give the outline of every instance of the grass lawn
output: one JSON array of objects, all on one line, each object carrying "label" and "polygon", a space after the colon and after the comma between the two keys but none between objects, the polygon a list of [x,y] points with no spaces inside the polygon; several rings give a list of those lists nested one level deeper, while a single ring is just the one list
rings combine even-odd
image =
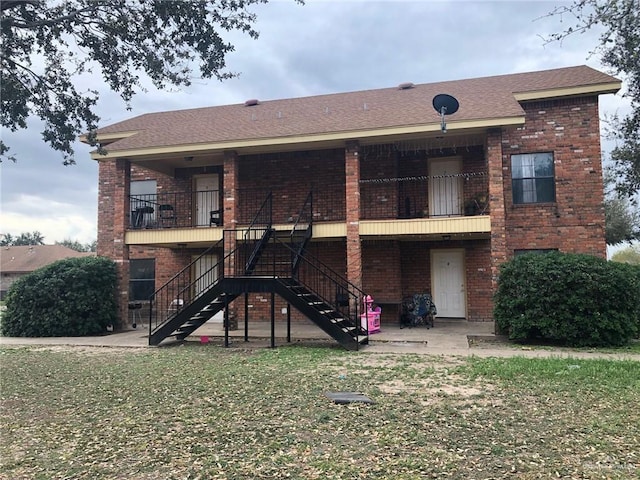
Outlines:
[{"label": "grass lawn", "polygon": [[[172,348],[132,349],[39,347],[0,348],[2,380],[0,422],[0,478],[5,479],[329,479],[400,479],[445,478],[470,479],[523,478],[627,479],[640,477],[640,361],[511,358],[507,359],[449,358],[430,356],[352,353],[335,348],[285,347],[251,350],[192,345]],[[357,391],[369,395],[376,404],[335,405],[323,394],[329,391]]]}]

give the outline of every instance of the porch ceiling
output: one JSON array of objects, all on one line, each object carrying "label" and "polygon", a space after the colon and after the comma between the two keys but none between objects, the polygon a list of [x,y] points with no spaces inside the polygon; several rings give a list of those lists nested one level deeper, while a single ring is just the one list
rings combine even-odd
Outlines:
[{"label": "porch ceiling", "polygon": [[[288,142],[276,141],[266,144],[257,143],[250,145],[231,144],[227,145],[185,145],[168,148],[144,149],[126,152],[116,152],[112,155],[102,156],[94,152],[91,157],[99,161],[117,157],[127,159],[133,164],[158,172],[173,176],[177,169],[219,166],[223,164],[225,151],[234,151],[239,155],[248,155],[316,150],[326,150],[345,147],[347,139],[327,136],[323,138],[290,138]],[[360,132],[361,136],[354,136],[362,146],[398,144],[432,145],[441,148],[459,145],[483,145],[487,126],[470,125],[457,129],[455,124],[447,124],[448,132],[443,135],[439,126],[431,131],[401,132]],[[524,117],[508,120],[517,124],[524,123]]]}]

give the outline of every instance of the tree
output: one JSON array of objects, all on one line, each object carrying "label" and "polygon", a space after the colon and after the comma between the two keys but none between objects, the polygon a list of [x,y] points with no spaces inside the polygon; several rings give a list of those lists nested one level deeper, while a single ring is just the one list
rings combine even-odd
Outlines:
[{"label": "tree", "polygon": [[624,197],[615,189],[616,183],[615,171],[608,166],[604,171],[604,192],[605,198],[604,202],[605,220],[605,237],[607,245],[616,245],[625,242],[630,242],[636,239],[640,239],[640,214],[632,206],[628,198]]},{"label": "tree", "polygon": [[44,245],[44,237],[39,231],[35,231],[31,233],[21,233],[18,237],[14,237],[10,234],[6,234],[2,235],[2,239],[0,241],[0,246],[16,246],[39,245]]},{"label": "tree", "polygon": [[640,192],[640,0],[574,0],[571,5],[557,7],[548,15],[571,18],[571,25],[564,30],[549,37],[546,41],[561,41],[570,35],[583,33],[597,26],[604,28],[595,51],[600,54],[603,63],[614,71],[614,74],[624,76],[627,83],[627,90],[624,94],[631,102],[632,113],[623,118],[616,116],[612,118],[611,134],[620,142],[612,151],[611,155],[616,173],[620,179],[617,188],[620,193],[635,200],[632,196]]},{"label": "tree", "polygon": [[605,220],[606,230],[605,236],[607,245],[616,245],[625,242],[630,242],[636,239],[640,239],[640,230],[637,212],[631,211],[628,199],[617,197],[610,197],[605,199],[604,205],[605,211]]},{"label": "tree", "polygon": [[91,242],[93,243],[83,244],[75,240],[65,239],[62,241],[56,241],[55,244],[58,245],[62,245],[73,250],[80,252],[96,252],[96,241]]},{"label": "tree", "polygon": [[636,265],[640,266],[640,245],[636,245],[634,246],[630,246],[619,251],[614,254],[611,258],[612,261],[623,263],[627,263],[632,265]]},{"label": "tree", "polygon": [[[43,120],[45,125],[42,134],[44,141],[63,154],[64,164],[74,164],[72,144],[79,134],[89,132],[88,141],[97,146],[95,132],[100,119],[94,110],[99,94],[94,90],[83,91],[75,84],[81,75],[97,67],[108,86],[120,95],[128,107],[135,92],[142,88],[139,74],[144,72],[157,88],[190,85],[196,65],[201,78],[227,79],[236,75],[225,70],[227,54],[235,49],[217,32],[237,30],[257,39],[259,33],[252,28],[257,16],[248,10],[252,5],[265,3],[269,0],[211,0],[189,1],[161,0],[63,0],[52,2],[41,0],[3,0],[0,4],[0,82],[2,93],[0,102],[2,126],[14,131],[26,128],[27,117],[34,115]],[[0,140],[0,162],[3,157],[15,161],[15,156],[8,154],[9,146]]]}]

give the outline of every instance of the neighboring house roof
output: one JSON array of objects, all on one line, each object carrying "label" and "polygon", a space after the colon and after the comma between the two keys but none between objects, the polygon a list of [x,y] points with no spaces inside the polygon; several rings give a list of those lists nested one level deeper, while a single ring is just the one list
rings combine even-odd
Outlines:
[{"label": "neighboring house roof", "polygon": [[[239,104],[145,114],[99,129],[98,137],[108,151],[106,158],[139,153],[144,149],[181,150],[176,146],[191,146],[196,150],[230,148],[282,142],[287,138],[300,142],[339,135],[340,139],[373,137],[375,132],[384,131],[385,135],[439,130],[440,117],[431,104],[435,95],[445,93],[455,96],[461,104],[458,112],[446,118],[450,129],[482,127],[524,123],[524,112],[519,101],[526,101],[589,94],[615,93],[622,85],[616,78],[586,66],[578,66],[543,71],[417,85],[404,89],[398,87],[298,98],[264,101],[252,106]],[[93,155],[97,160],[104,157]]]},{"label": "neighboring house roof", "polygon": [[62,245],[37,245],[33,246],[6,246],[0,247],[0,272],[5,273],[28,273],[54,262],[63,259],[75,257],[82,257],[96,255],[92,252],[79,252]]}]

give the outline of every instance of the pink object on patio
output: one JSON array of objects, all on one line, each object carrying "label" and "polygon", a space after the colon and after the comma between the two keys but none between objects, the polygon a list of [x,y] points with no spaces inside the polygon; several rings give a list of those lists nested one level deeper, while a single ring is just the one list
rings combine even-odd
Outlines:
[{"label": "pink object on patio", "polygon": [[364,313],[361,314],[361,329],[368,329],[368,334],[376,333],[380,331],[380,321],[381,309],[378,305],[375,309],[371,308],[374,302],[373,298],[369,294],[363,298],[364,309]]},{"label": "pink object on patio", "polygon": [[209,337],[207,336],[200,336],[200,343],[203,344],[207,344],[209,341]]}]

